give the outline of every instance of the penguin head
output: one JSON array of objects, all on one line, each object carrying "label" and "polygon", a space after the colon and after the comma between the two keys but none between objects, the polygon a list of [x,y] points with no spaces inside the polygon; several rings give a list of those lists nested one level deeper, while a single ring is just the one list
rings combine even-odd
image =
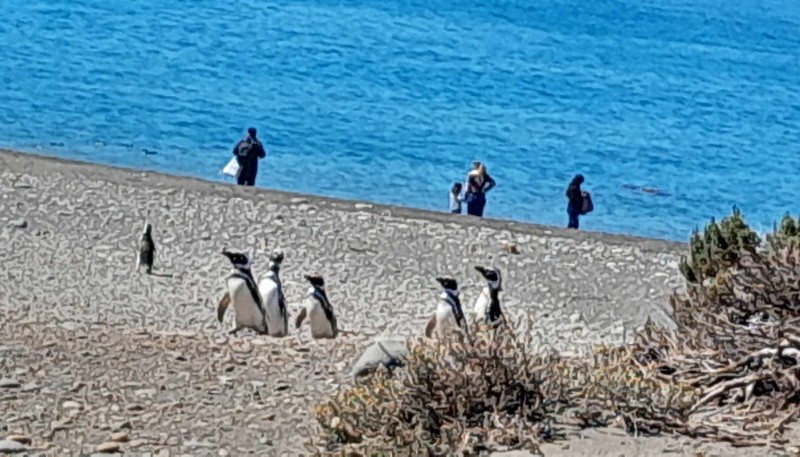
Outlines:
[{"label": "penguin head", "polygon": [[501,275],[499,270],[495,268],[486,268],[482,266],[475,266],[475,270],[481,273],[483,277],[487,280],[489,285],[491,289],[496,290],[501,290]]},{"label": "penguin head", "polygon": [[274,251],[269,257],[270,264],[269,265],[270,270],[276,269],[277,270],[280,266],[284,258],[284,253],[281,251]]},{"label": "penguin head", "polygon": [[247,255],[243,253],[237,252],[233,252],[223,249],[222,254],[229,258],[232,264],[236,268],[248,268],[250,265],[250,261]]},{"label": "penguin head", "polygon": [[314,289],[324,290],[325,286],[324,278],[320,275],[304,275],[305,279],[309,281]]},{"label": "penguin head", "polygon": [[151,224],[147,222],[146,222],[142,233],[142,237],[143,239],[148,237],[151,236],[152,228]]},{"label": "penguin head", "polygon": [[458,292],[458,287],[457,282],[455,279],[447,277],[436,277],[436,281],[440,283],[445,290],[456,293]]}]

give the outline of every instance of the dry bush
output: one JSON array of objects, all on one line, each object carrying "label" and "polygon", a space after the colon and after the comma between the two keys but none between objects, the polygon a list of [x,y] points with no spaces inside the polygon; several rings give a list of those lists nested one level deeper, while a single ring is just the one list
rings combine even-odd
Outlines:
[{"label": "dry bush", "polygon": [[[652,411],[640,411],[631,418],[646,421],[649,425],[693,436],[703,436],[743,445],[788,445],[782,434],[786,425],[800,413],[800,249],[785,219],[783,228],[768,237],[768,246],[743,249],[736,254],[736,262],[717,272],[714,282],[703,283],[687,281],[687,292],[671,296],[673,316],[678,326],[677,331],[671,332],[649,325],[638,333],[636,342],[629,348],[617,350],[629,354],[629,360],[644,376],[653,375],[665,389],[665,394],[652,398],[663,403],[671,391],[683,395],[683,400],[670,402],[664,417],[652,424]],[[747,228],[738,227],[744,233],[749,233]],[[609,370],[616,365],[607,363]]]},{"label": "dry bush", "polygon": [[798,444],[788,442],[783,434],[786,425],[800,414],[800,261],[800,249],[791,242],[781,250],[762,254],[742,253],[737,266],[720,273],[712,285],[691,284],[685,294],[673,296],[671,301],[678,328],[674,333],[649,323],[637,333],[635,343],[622,348],[601,347],[595,350],[592,360],[570,359],[552,367],[558,374],[555,378],[572,380],[573,384],[568,396],[568,402],[584,426],[603,426],[615,421],[632,433],[645,434],[672,432],[730,442],[742,446],[748,445],[782,447]]},{"label": "dry bush", "polygon": [[509,328],[485,329],[476,333],[472,342],[420,340],[412,345],[405,369],[391,373],[381,370],[363,383],[344,390],[335,397],[316,408],[317,418],[322,427],[326,451],[351,455],[377,455],[389,452],[393,455],[475,455],[484,450],[524,448],[536,452],[539,438],[548,438],[551,432],[546,417],[557,405],[543,397],[541,387],[546,370],[546,357],[533,357],[523,348],[529,346],[529,338],[517,338]]},{"label": "dry bush", "polygon": [[785,428],[800,412],[800,223],[784,219],[781,229],[767,237],[767,247],[754,243],[753,233],[737,212],[733,218],[711,228],[692,249],[702,244],[711,257],[695,256],[698,278],[687,278],[687,291],[670,297],[677,331],[669,331],[649,323],[637,332],[635,342],[624,347],[596,347],[591,357],[566,357],[537,354],[528,332],[507,328],[479,331],[473,344],[421,340],[413,345],[406,367],[394,373],[380,372],[362,385],[350,387],[316,409],[327,451],[350,455],[472,455],[484,450],[525,447],[536,450],[536,440],[552,438],[560,421],[573,421],[582,426],[620,425],[633,434],[677,433],[731,442],[735,444],[779,447],[798,446],[782,436]]}]

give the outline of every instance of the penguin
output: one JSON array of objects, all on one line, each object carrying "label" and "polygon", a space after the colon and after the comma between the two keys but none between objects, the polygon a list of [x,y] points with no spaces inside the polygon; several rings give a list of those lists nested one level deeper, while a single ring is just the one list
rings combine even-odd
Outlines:
[{"label": "penguin", "polygon": [[235,270],[227,277],[228,292],[219,303],[217,313],[218,320],[222,322],[227,307],[232,303],[235,313],[235,328],[228,333],[233,335],[245,328],[249,328],[261,334],[268,334],[268,326],[262,298],[252,273],[250,260],[246,254],[228,251],[223,249],[222,254],[228,257]]},{"label": "penguin", "polygon": [[475,266],[475,269],[486,279],[487,283],[476,300],[474,306],[474,311],[476,320],[493,324],[498,322],[502,316],[502,312],[499,298],[499,294],[502,289],[502,278],[499,269],[495,268],[487,268],[480,266]]},{"label": "penguin", "polygon": [[268,272],[262,278],[259,284],[259,288],[266,312],[270,336],[282,337],[288,335],[288,315],[285,298],[279,276],[280,267],[284,258],[283,252],[278,251],[270,255],[270,260]]},{"label": "penguin", "polygon": [[336,316],[325,292],[325,285],[323,277],[316,275],[305,275],[304,277],[311,283],[311,287],[308,292],[308,295],[300,312],[295,321],[296,328],[300,328],[305,318],[308,317],[311,330],[312,337],[316,339],[321,338],[335,338],[339,333]]},{"label": "penguin", "polygon": [[152,238],[152,227],[150,223],[146,222],[139,243],[139,251],[136,264],[136,270],[138,271],[143,264],[146,268],[146,274],[152,274],[155,252],[156,248]]},{"label": "penguin", "polygon": [[440,283],[444,290],[440,297],[441,299],[434,314],[426,327],[425,334],[430,339],[434,333],[440,338],[446,337],[455,330],[460,330],[469,337],[469,330],[467,322],[464,316],[460,300],[458,296],[459,292],[457,282],[455,279],[447,277],[437,277],[436,281]]}]

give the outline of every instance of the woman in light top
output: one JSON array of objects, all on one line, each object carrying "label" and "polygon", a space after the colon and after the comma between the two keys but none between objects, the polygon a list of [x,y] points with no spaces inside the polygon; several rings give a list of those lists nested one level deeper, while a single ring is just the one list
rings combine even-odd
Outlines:
[{"label": "woman in light top", "polygon": [[467,174],[467,187],[465,195],[465,200],[467,204],[467,214],[479,217],[482,217],[486,203],[486,193],[493,188],[496,184],[494,180],[489,174],[484,164],[477,161],[473,163],[473,169]]}]

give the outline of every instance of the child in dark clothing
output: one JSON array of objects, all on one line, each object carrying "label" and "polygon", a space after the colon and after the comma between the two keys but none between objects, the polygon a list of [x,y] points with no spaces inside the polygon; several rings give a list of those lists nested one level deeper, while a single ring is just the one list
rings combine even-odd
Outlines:
[{"label": "child in dark clothing", "polygon": [[461,214],[462,208],[463,196],[461,195],[463,187],[461,183],[455,182],[452,187],[450,194],[450,210],[452,214]]}]

